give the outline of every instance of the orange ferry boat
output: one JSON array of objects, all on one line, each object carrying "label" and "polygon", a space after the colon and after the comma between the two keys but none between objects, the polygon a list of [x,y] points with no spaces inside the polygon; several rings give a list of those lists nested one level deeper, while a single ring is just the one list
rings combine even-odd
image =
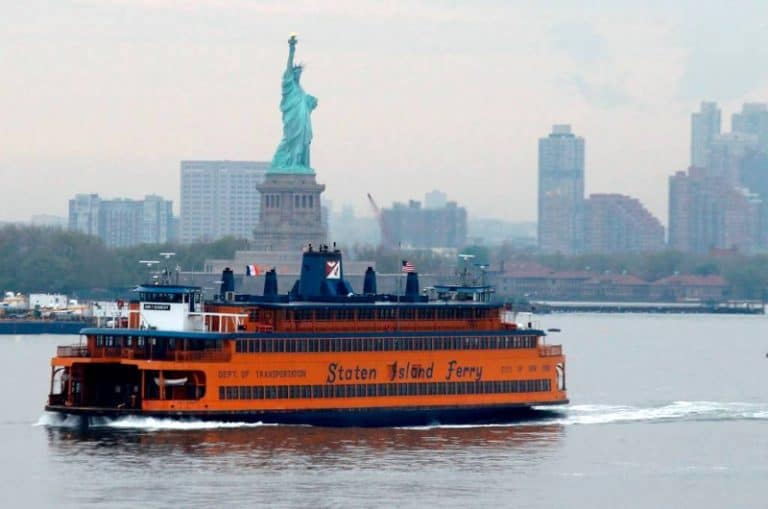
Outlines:
[{"label": "orange ferry boat", "polygon": [[107,328],[83,328],[79,345],[59,347],[53,360],[47,411],[86,417],[102,416],[115,417],[133,415],[187,419],[345,426],[370,426],[505,422],[530,414],[531,406],[567,404],[564,356],[559,345],[545,344],[545,331],[505,321],[506,312],[501,304],[491,302],[490,286],[435,286],[431,300],[419,292],[417,272],[408,272],[404,295],[378,295],[374,270],[366,271],[363,294],[355,294],[344,277],[341,252],[324,246],[304,251],[300,278],[288,295],[278,295],[276,271],[267,272],[263,296],[235,294],[233,271],[225,269],[220,295],[211,302],[202,302],[202,288],[164,284],[138,286],[134,291],[138,297],[128,304],[128,316]]}]

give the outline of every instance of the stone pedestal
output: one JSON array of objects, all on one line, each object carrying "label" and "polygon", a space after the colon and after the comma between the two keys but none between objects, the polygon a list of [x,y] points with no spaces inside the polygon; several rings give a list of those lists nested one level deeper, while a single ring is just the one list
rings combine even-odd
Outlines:
[{"label": "stone pedestal", "polygon": [[327,234],[323,219],[320,197],[326,186],[317,183],[315,174],[299,174],[268,172],[263,183],[257,186],[261,196],[260,221],[254,231],[254,250],[265,251],[294,251],[299,252],[311,242],[315,247],[327,242]]}]

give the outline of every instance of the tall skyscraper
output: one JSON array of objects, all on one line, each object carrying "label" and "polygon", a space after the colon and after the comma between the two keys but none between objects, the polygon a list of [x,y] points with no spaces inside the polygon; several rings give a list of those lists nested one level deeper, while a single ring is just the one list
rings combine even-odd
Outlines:
[{"label": "tall skyscraper", "polygon": [[100,199],[98,194],[77,194],[74,198],[69,200],[69,230],[76,231],[94,236],[99,234],[99,213]]},{"label": "tall skyscraper", "polygon": [[721,133],[721,112],[715,102],[702,102],[699,112],[692,114],[691,121],[691,166],[703,168],[708,166],[708,155],[711,143],[715,137]]},{"label": "tall skyscraper", "polygon": [[756,137],[757,145],[760,151],[768,153],[768,104],[762,103],[745,103],[742,107],[742,111],[732,115],[732,131],[735,133],[742,133],[752,135]]},{"label": "tall skyscraper", "polygon": [[713,249],[736,249],[743,253],[753,253],[760,245],[760,219],[762,203],[759,197],[745,189],[729,185],[723,177],[709,175],[703,170],[695,167],[690,169],[689,173],[679,172],[670,178],[669,194],[669,246],[673,249],[685,252],[706,253]]},{"label": "tall skyscraper", "polygon": [[435,189],[425,194],[425,198],[424,207],[427,209],[431,209],[442,208],[446,206],[447,202],[447,195],[439,190]]},{"label": "tall skyscraper", "polygon": [[758,148],[758,139],[757,135],[741,132],[732,132],[717,135],[710,141],[706,174],[712,177],[722,177],[728,185],[736,187],[741,185],[742,167],[746,158],[756,152]]},{"label": "tall skyscraper", "polygon": [[539,139],[538,162],[538,239],[539,249],[543,252],[569,254],[580,252],[583,246],[584,172],[585,146],[584,139],[572,134],[570,125],[554,125],[551,133],[548,137]]},{"label": "tall skyscraper", "polygon": [[150,244],[159,243],[163,243],[176,240],[175,221],[173,217],[172,206],[172,201],[164,199],[157,195],[147,195],[142,202],[142,208],[141,242]]},{"label": "tall skyscraper", "polygon": [[172,202],[156,195],[145,196],[144,200],[116,199],[107,200],[99,198],[97,194],[79,194],[69,202],[69,229],[100,237],[108,247],[128,247],[140,244],[163,244],[173,240],[173,227]]},{"label": "tall skyscraper", "polygon": [[249,239],[253,239],[253,231],[259,221],[259,214],[261,203],[261,196],[256,187],[263,182],[270,162],[242,161],[181,161],[181,172],[180,240],[184,243],[199,241],[212,241],[228,236]]}]

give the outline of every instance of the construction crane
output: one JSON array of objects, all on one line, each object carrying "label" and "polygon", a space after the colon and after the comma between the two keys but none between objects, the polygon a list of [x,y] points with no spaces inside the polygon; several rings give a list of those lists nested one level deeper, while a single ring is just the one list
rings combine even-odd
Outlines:
[{"label": "construction crane", "polygon": [[389,248],[392,247],[392,242],[390,233],[388,228],[384,220],[382,213],[371,194],[367,192],[367,196],[375,217],[379,225],[381,238],[380,241],[380,245],[385,248]]}]

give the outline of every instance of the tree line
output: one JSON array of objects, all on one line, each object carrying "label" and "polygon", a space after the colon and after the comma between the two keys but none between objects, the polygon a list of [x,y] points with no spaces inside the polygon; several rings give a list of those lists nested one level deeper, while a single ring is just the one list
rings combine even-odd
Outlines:
[{"label": "tree line", "polygon": [[[617,274],[630,274],[650,282],[678,274],[705,275],[719,275],[728,282],[732,298],[760,300],[764,298],[768,284],[768,254],[748,256],[731,253],[715,255],[701,255],[669,251],[655,253],[605,254],[563,255],[541,255],[528,248],[524,249],[507,244],[493,247],[473,245],[464,247],[460,252],[473,255],[470,264],[486,266],[491,273],[502,271],[505,264],[526,261],[537,263],[554,271],[567,270],[589,271],[598,274],[610,273]],[[360,259],[374,260],[379,271],[384,272],[398,271],[400,259],[407,259],[416,265],[418,272],[451,276],[465,261],[437,255],[427,250],[407,251],[396,251],[362,246],[354,248],[353,253]]]},{"label": "tree line", "polygon": [[0,227],[0,290],[26,293],[61,293],[82,298],[111,298],[125,294],[128,289],[147,280],[147,267],[140,264],[138,260],[161,260],[159,252],[176,252],[175,256],[168,262],[171,269],[178,265],[185,271],[200,271],[206,258],[230,258],[237,249],[247,249],[248,241],[231,238],[226,238],[215,242],[184,245],[165,244],[161,245],[143,245],[127,248],[108,248],[99,237],[56,228],[10,225]]},{"label": "tree line", "polygon": [[[235,251],[249,249],[248,240],[227,238],[212,242],[181,245],[143,245],[127,248],[109,248],[97,237],[55,228],[12,225],[0,226],[0,290],[27,293],[63,293],[84,298],[109,298],[124,294],[130,288],[147,279],[147,269],[138,260],[159,259],[159,252],[176,252],[169,263],[171,270],[178,264],[183,271],[202,271],[205,260],[233,258]],[[490,272],[502,270],[503,264],[519,261],[534,261],[553,270],[587,270],[597,273],[622,273],[631,274],[647,281],[654,281],[675,274],[720,275],[730,284],[733,298],[762,299],[768,284],[768,255],[741,256],[734,253],[718,256],[696,255],[670,251],[646,254],[564,256],[560,255],[539,255],[529,249],[521,249],[511,245],[493,246],[466,246],[461,253],[472,254],[471,265],[487,265]],[[353,259],[374,261],[380,274],[399,272],[403,259],[414,264],[418,272],[437,274],[450,279],[465,262],[427,250],[395,250],[363,246],[352,246],[344,252]]]}]

